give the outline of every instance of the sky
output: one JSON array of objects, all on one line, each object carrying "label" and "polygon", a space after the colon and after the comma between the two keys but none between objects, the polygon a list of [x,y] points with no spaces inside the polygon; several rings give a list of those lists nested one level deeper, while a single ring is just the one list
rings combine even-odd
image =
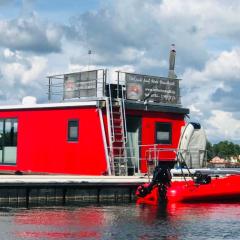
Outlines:
[{"label": "sky", "polygon": [[[189,121],[200,122],[205,129],[209,141],[215,143],[225,140],[240,143],[240,19],[240,1],[235,0],[138,0],[0,0],[0,105],[21,103],[23,97],[31,95],[37,97],[39,103],[47,100],[46,88],[47,82],[47,75],[86,70],[88,68],[103,68],[162,76],[167,76],[170,44],[175,44],[177,53],[175,71],[180,82],[182,101],[182,106],[190,109]],[[89,67],[88,50],[93,50]]]}]

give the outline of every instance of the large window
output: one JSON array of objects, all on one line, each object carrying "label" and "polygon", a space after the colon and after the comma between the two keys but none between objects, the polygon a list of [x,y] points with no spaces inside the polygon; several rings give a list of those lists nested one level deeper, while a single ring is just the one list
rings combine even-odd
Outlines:
[{"label": "large window", "polygon": [[156,125],[155,142],[158,144],[171,144],[172,142],[172,125],[169,123],[157,122]]},{"label": "large window", "polygon": [[77,120],[69,120],[68,123],[68,141],[75,142],[79,141],[78,140],[79,134],[79,121]]},{"label": "large window", "polygon": [[17,142],[17,129],[18,123],[17,119],[0,119],[0,164],[16,164]]}]

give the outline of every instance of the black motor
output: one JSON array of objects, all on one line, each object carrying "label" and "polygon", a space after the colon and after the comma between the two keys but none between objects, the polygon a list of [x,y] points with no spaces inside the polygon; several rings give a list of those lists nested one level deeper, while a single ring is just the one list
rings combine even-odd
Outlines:
[{"label": "black motor", "polygon": [[209,175],[201,173],[200,171],[196,171],[194,175],[194,182],[197,184],[207,184],[211,183],[211,177]]},{"label": "black motor", "polygon": [[171,182],[172,177],[171,174],[169,167],[162,165],[159,164],[159,165],[155,167],[153,174],[153,177],[151,183],[147,185],[146,184],[144,185],[139,186],[137,190],[137,196],[140,197],[144,197],[148,195],[152,190],[154,186],[158,185],[159,192],[159,196],[161,199],[162,200],[166,200],[167,187],[169,187]]}]

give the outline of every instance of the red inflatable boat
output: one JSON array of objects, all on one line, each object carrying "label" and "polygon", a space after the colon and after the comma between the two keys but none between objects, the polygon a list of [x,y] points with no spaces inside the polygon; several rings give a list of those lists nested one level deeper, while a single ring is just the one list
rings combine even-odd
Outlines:
[{"label": "red inflatable boat", "polygon": [[[196,184],[193,180],[185,181],[173,181],[170,187],[168,187],[166,196],[168,202],[200,202],[217,201],[221,202],[222,201],[240,201],[240,175],[232,175],[223,177],[216,178],[212,178],[211,182],[207,184]],[[156,185],[149,194],[144,197],[138,198],[137,202],[139,203],[156,204],[160,203],[158,186]]]}]

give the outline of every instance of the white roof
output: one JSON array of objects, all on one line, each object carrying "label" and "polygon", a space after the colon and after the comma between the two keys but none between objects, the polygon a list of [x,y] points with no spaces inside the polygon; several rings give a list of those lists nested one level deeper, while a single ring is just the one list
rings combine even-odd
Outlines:
[{"label": "white roof", "polygon": [[10,105],[4,105],[0,106],[0,111],[3,110],[13,110],[28,109],[32,109],[51,108],[65,108],[72,107],[91,106],[97,106],[98,101],[104,99],[94,99],[96,100],[82,101],[65,102],[57,103],[53,103],[35,104],[28,104]]}]

